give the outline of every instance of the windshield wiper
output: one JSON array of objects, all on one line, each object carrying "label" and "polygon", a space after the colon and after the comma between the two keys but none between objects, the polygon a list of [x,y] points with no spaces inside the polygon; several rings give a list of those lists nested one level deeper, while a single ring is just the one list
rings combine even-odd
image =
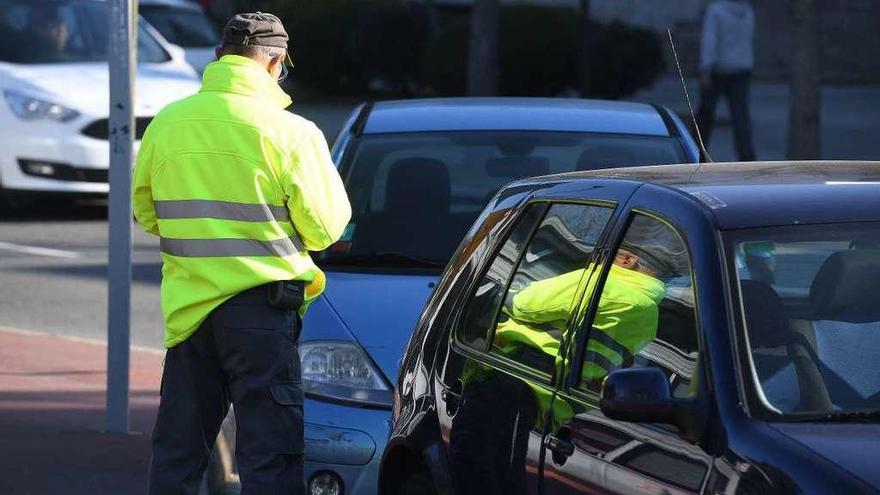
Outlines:
[{"label": "windshield wiper", "polygon": [[791,421],[800,422],[873,422],[880,421],[880,410],[858,410],[854,411],[833,411],[821,413],[809,414],[800,414],[789,416],[787,419]]},{"label": "windshield wiper", "polygon": [[424,267],[444,267],[444,263],[434,260],[409,255],[397,252],[375,252],[362,254],[341,256],[333,256],[321,259],[320,262],[328,264],[354,265],[373,266],[402,265]]}]

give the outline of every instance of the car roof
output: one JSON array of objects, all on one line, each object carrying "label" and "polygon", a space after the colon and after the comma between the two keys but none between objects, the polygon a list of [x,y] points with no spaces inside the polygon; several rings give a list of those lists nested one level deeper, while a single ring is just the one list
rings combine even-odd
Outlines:
[{"label": "car roof", "polygon": [[154,6],[171,7],[180,8],[188,10],[196,10],[201,11],[201,9],[197,3],[189,0],[139,0],[139,6]]},{"label": "car roof", "polygon": [[613,101],[557,98],[431,98],[377,102],[372,107],[362,129],[363,134],[415,132],[512,130],[613,133],[659,136],[671,136],[670,127],[654,106],[641,103]]},{"label": "car roof", "polygon": [[800,224],[809,224],[866,221],[880,221],[880,162],[832,161],[790,161],[786,162],[750,162],[667,165],[598,170],[547,176],[543,180],[562,180],[575,181],[597,179],[627,180],[660,185],[677,189],[688,194],[711,210],[721,230]]}]

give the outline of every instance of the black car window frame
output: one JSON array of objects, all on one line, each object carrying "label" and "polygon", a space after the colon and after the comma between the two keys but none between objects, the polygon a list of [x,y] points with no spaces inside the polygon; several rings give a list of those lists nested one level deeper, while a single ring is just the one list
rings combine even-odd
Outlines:
[{"label": "black car window frame", "polygon": [[[532,227],[529,237],[523,246],[528,246],[552,206],[559,204],[589,206],[606,208],[610,210],[609,219],[598,238],[591,261],[595,261],[605,251],[604,246],[611,232],[615,229],[618,217],[619,203],[611,200],[589,199],[559,199],[532,198],[523,205],[522,209],[493,241],[491,256],[486,256],[476,270],[466,289],[454,316],[451,330],[449,334],[450,345],[455,351],[472,359],[492,367],[500,372],[509,373],[549,386],[557,385],[562,378],[541,372],[500,354],[491,352],[491,339],[486,339],[485,349],[477,349],[459,340],[458,335],[467,313],[467,309],[479,285],[517,224],[530,206],[542,206],[544,210],[538,220]],[[516,262],[507,276],[504,287],[505,293],[509,288],[526,251],[524,248],[517,256]],[[496,308],[494,317],[496,321],[503,305]],[[568,334],[572,336],[571,327],[572,319],[567,324]],[[580,293],[577,297],[579,301],[583,300],[584,294]],[[486,329],[487,336],[494,330],[490,327]],[[567,365],[567,355],[563,363],[563,370]],[[570,350],[571,346],[566,343],[563,347]]]},{"label": "black car window frame", "polygon": [[697,270],[694,263],[694,247],[687,235],[686,229],[680,228],[675,221],[657,212],[645,208],[633,207],[622,213],[623,219],[614,231],[612,238],[603,254],[605,255],[593,295],[599,293],[600,297],[591,297],[585,315],[583,323],[574,334],[575,342],[571,345],[568,361],[572,364],[566,368],[565,384],[560,392],[565,398],[576,401],[594,409],[598,409],[600,394],[578,388],[584,356],[601,294],[604,288],[613,258],[613,254],[619,249],[634,219],[640,215],[656,220],[666,225],[678,235],[687,250],[687,257],[691,271],[690,275],[694,299],[695,330],[697,334],[698,360],[695,370],[694,379],[699,380],[697,384],[697,397],[705,393],[708,385],[707,376],[707,367],[708,354],[705,350],[705,345],[700,320],[699,296]]}]

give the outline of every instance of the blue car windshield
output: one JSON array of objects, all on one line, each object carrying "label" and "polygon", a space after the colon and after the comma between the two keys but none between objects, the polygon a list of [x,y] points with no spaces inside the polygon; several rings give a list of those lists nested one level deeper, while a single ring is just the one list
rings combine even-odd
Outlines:
[{"label": "blue car windshield", "polygon": [[880,225],[871,223],[855,224],[803,225],[740,231],[729,236],[728,249],[738,281],[736,289],[741,299],[743,334],[750,364],[744,382],[753,384],[759,400],[773,415],[796,418],[872,418],[880,411],[880,377],[876,365],[880,350]]},{"label": "blue car windshield", "polygon": [[[0,0],[0,62],[23,64],[45,64],[103,62],[108,60],[110,37],[109,2],[89,0]],[[137,32],[138,63],[161,63],[169,61],[171,57],[154,37],[141,26]]]},{"label": "blue car windshield", "polygon": [[633,135],[560,132],[508,131],[459,131],[365,135],[357,138],[339,166],[353,207],[353,217],[342,240],[319,255],[316,260],[323,265],[442,268],[485,206],[501,187],[516,179],[547,174],[627,166],[679,163],[687,161],[678,138]]}]

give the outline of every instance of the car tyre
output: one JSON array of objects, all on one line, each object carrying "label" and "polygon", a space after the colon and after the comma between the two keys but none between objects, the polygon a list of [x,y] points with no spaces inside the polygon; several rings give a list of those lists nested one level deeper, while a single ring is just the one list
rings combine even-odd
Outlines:
[{"label": "car tyre", "polygon": [[411,474],[401,481],[396,495],[438,495],[429,477],[426,473],[420,472]]},{"label": "car tyre", "polygon": [[5,192],[0,186],[0,215],[6,216],[14,213],[16,209],[16,204],[8,192]]},{"label": "car tyre", "polygon": [[34,207],[39,205],[39,196],[34,193],[23,191],[15,191],[5,190],[0,186],[0,214],[17,217],[29,211]]}]

